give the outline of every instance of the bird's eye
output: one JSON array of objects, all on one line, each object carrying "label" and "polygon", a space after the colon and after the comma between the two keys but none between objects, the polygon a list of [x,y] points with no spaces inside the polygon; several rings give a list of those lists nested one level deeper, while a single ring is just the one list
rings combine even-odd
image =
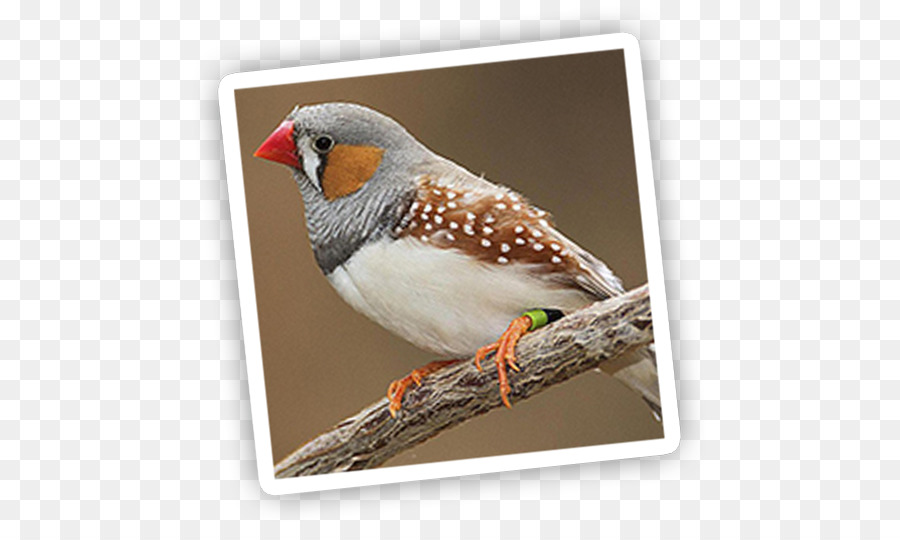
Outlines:
[{"label": "bird's eye", "polygon": [[323,154],[328,152],[332,150],[334,146],[334,140],[330,137],[326,135],[322,135],[317,137],[314,141],[313,146],[316,152]]}]

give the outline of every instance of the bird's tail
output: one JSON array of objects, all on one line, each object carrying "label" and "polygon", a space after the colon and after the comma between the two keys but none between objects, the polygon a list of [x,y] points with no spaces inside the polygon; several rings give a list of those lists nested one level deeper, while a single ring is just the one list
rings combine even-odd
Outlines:
[{"label": "bird's tail", "polygon": [[649,346],[636,349],[608,362],[601,364],[600,370],[614,377],[641,396],[651,409],[657,418],[661,420],[661,406],[654,345]]}]

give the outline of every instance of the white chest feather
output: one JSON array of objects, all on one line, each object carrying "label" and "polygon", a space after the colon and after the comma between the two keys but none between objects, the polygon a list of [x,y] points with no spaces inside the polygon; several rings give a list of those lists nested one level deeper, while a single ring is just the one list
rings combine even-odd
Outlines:
[{"label": "white chest feather", "polygon": [[403,338],[424,349],[447,356],[462,357],[471,355],[480,347],[497,340],[510,321],[527,309],[540,307],[567,310],[576,309],[590,302],[590,297],[582,291],[556,287],[534,276],[525,265],[513,264],[498,266],[477,261],[454,250],[436,248],[411,237],[398,240],[386,240],[361,248],[354,256],[327,277],[342,297],[357,310]]}]

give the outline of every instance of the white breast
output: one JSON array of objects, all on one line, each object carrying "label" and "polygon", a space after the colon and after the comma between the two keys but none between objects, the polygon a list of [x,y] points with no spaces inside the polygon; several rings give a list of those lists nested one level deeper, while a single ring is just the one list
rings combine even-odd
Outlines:
[{"label": "white breast", "polygon": [[398,240],[387,239],[364,247],[327,277],[342,297],[357,310],[403,338],[424,349],[447,356],[462,357],[471,355],[480,347],[496,340],[514,318],[531,308],[576,309],[590,302],[590,296],[580,290],[560,288],[530,274],[527,267],[518,264],[492,265],[476,261],[454,250],[437,248],[411,237]]}]

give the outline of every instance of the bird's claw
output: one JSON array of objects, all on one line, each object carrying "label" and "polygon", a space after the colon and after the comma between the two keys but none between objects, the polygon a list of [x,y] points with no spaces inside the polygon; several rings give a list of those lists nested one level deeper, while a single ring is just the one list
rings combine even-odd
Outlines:
[{"label": "bird's claw", "polygon": [[476,354],[474,362],[477,369],[483,371],[481,361],[490,353],[496,351],[494,361],[497,369],[499,388],[501,400],[507,408],[512,408],[508,396],[511,392],[506,369],[508,367],[517,372],[521,371],[516,362],[515,348],[520,338],[528,332],[532,323],[530,318],[523,316],[512,321],[507,329],[495,343],[480,348]]},{"label": "bird's claw", "polygon": [[389,386],[387,392],[387,396],[389,403],[388,410],[392,417],[396,418],[398,413],[402,406],[402,400],[406,391],[411,384],[415,384],[417,387],[421,386],[424,377],[446,366],[459,362],[459,360],[438,360],[430,363],[420,368],[414,370],[409,374],[401,379],[393,381]]},{"label": "bird's claw", "polygon": [[483,369],[481,365],[481,361],[485,359],[488,354],[497,350],[500,344],[499,339],[498,341],[485,346],[480,348],[476,353],[474,363],[478,371],[483,372]]}]

